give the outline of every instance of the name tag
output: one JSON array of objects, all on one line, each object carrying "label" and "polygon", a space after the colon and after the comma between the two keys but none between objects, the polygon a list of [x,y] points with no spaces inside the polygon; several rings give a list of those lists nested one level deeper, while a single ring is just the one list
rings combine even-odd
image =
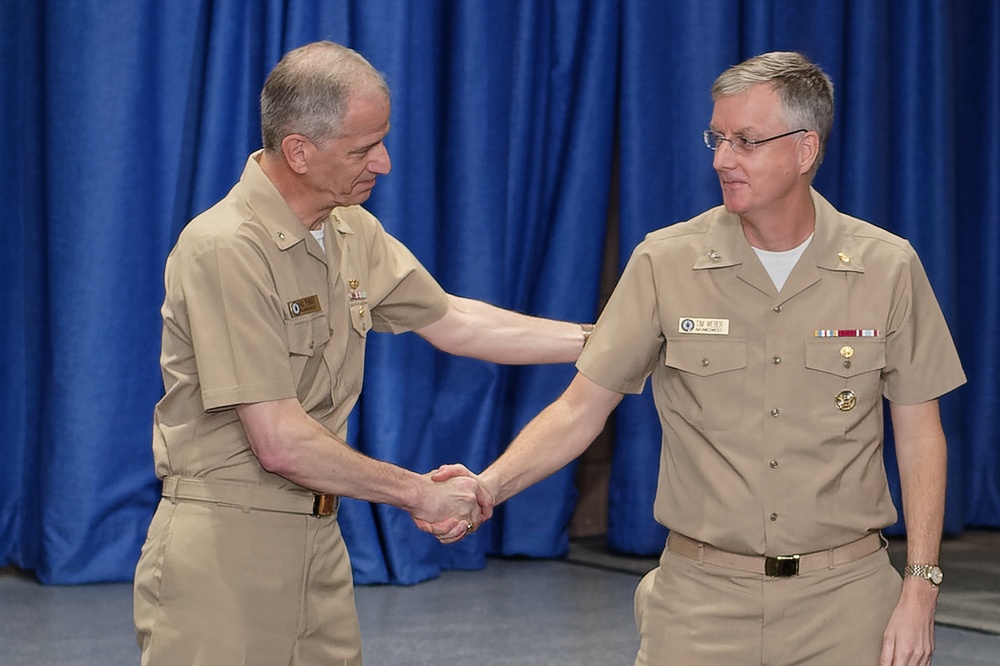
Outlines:
[{"label": "name tag", "polygon": [[729,335],[729,319],[723,319],[700,318],[688,317],[681,317],[679,321],[678,333],[686,334]]},{"label": "name tag", "polygon": [[292,318],[312,313],[321,311],[320,302],[317,295],[312,295],[288,303],[288,308]]}]

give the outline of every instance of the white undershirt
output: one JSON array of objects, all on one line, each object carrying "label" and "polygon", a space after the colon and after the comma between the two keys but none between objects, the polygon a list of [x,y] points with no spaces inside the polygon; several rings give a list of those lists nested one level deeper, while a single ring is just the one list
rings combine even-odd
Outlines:
[{"label": "white undershirt", "polygon": [[325,229],[325,224],[317,230],[310,230],[310,232],[317,241],[325,253],[324,239]]},{"label": "white undershirt", "polygon": [[774,252],[752,247],[764,266],[779,292],[782,288],[790,273],[812,239],[814,234],[810,234],[804,242],[795,248],[787,251]]}]

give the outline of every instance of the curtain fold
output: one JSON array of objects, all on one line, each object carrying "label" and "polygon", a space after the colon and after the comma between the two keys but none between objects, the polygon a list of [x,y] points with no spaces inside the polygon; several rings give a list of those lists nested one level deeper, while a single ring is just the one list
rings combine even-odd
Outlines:
[{"label": "curtain fold", "polygon": [[961,502],[961,525],[997,527],[1000,519],[1000,347],[993,332],[1000,330],[1000,152],[1000,41],[996,28],[1000,23],[1000,2],[962,2],[962,10],[955,12],[952,38],[956,44],[953,89],[956,97],[954,139],[956,172],[946,175],[956,189],[956,211],[945,225],[953,240],[955,273],[950,296],[952,320],[969,383],[959,400],[952,400],[946,405],[956,418],[961,446],[952,446],[951,467]]},{"label": "curtain fold", "polygon": [[[47,364],[44,345],[46,264],[45,245],[46,233],[45,168],[42,153],[33,146],[42,138],[42,90],[36,83],[41,75],[41,39],[42,11],[37,5],[25,3],[0,3],[0,25],[19,27],[19,33],[30,38],[0,40],[0,122],[6,131],[0,133],[0,149],[4,155],[17,157],[0,161],[0,180],[3,184],[6,242],[0,243],[0,280],[5,287],[0,302],[0,372],[3,378],[3,389],[0,393],[0,455],[4,461],[0,468],[0,563],[22,562],[34,565],[40,556],[38,487],[32,471],[39,466],[40,421],[37,407],[42,403],[43,389],[40,376]],[[22,109],[32,109],[35,113],[24,113]]]},{"label": "curtain fold", "polygon": [[[946,530],[954,534],[969,526],[1000,526],[998,348],[993,333],[1000,324],[1000,0],[819,0],[810,4],[789,0],[427,0],[181,0],[81,0],[73,4],[0,3],[0,115],[6,242],[0,245],[0,376],[0,564],[32,569],[46,584],[129,580],[159,491],[150,451],[152,407],[163,392],[158,363],[163,261],[184,223],[226,194],[259,141],[258,95],[266,74],[288,48],[325,38],[355,47],[386,75],[392,91],[391,176],[380,180],[369,206],[451,292],[542,316],[595,320],[615,150],[619,152],[621,265],[646,232],[687,218],[721,201],[702,133],[711,115],[710,84],[722,69],[764,49],[801,49],[833,75],[837,91],[835,128],[816,186],[839,208],[910,238],[925,263],[962,355],[970,383],[943,401],[951,460]],[[456,460],[478,471],[494,459],[525,424],[569,384],[572,366],[509,368],[441,355],[413,334],[370,338],[364,396],[349,424],[349,442],[366,453],[422,472]],[[572,465],[506,503],[483,529],[457,545],[442,548],[397,509],[345,500],[340,518],[358,582],[416,583],[448,568],[481,568],[487,554],[552,558],[565,553],[575,497]],[[625,399],[617,411],[609,511],[609,545],[626,553],[652,554],[662,549],[665,530],[651,518],[661,433],[648,391]]]},{"label": "curtain fold", "polygon": [[[394,161],[393,185],[376,192],[370,207],[413,250],[450,292],[533,314],[582,321],[594,319],[609,192],[613,140],[616,33],[604,29],[617,21],[611,4],[590,8],[555,2],[455,3],[444,6],[409,4],[397,40],[403,51],[392,55],[373,43],[367,51],[384,60],[396,110],[388,146]],[[514,434],[570,381],[573,367],[510,368],[438,354],[411,335],[398,337],[378,336],[369,343],[366,385],[360,408],[359,449],[421,472],[457,460],[478,471],[497,457]],[[372,512],[380,534],[404,535],[390,540],[349,532],[351,551],[374,563],[382,551],[392,581],[415,582],[447,568],[481,567],[487,550],[505,554],[550,556],[565,552],[573,500],[571,467],[503,506],[493,522],[456,547],[444,547],[414,531],[408,515],[383,505]],[[360,582],[381,581],[366,575],[355,575]]]}]

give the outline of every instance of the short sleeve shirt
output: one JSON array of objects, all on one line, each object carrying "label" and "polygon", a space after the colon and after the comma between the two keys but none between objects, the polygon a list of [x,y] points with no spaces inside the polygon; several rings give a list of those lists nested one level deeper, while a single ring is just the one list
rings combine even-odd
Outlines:
[{"label": "short sleeve shirt", "polygon": [[738,217],[720,206],[686,222],[653,232],[636,248],[577,365],[580,372],[603,387],[622,393],[640,393],[648,376],[663,432],[659,476],[654,511],[657,521],[688,536],[733,552],[772,555],[818,551],[854,540],[896,521],[883,462],[883,397],[898,404],[914,404],[939,397],[966,381],[953,341],[920,261],[907,241],[863,221],[842,214],[815,191],[816,234],[779,292],[744,237]]},{"label": "short sleeve shirt", "polygon": [[264,471],[251,451],[234,405],[290,398],[298,399],[308,414],[344,440],[347,419],[361,391],[366,337],[371,330],[401,332],[429,325],[444,315],[448,307],[447,295],[410,252],[383,229],[377,219],[359,205],[334,209],[325,223],[324,249],[305,228],[260,168],[258,152],[249,158],[240,180],[223,200],[190,222],[182,232],[166,263],[161,365],[166,392],[155,410],[153,447],[157,475],[204,476],[293,488],[291,482]]}]

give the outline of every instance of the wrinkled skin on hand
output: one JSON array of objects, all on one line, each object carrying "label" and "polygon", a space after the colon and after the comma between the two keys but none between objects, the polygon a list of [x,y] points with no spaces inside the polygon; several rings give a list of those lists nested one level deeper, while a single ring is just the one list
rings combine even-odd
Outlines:
[{"label": "wrinkled skin on hand", "polygon": [[443,466],[426,475],[438,485],[447,488],[457,488],[459,493],[471,493],[471,506],[469,502],[470,498],[468,494],[462,494],[464,504],[458,505],[458,511],[441,516],[413,515],[413,519],[418,528],[435,536],[443,544],[455,543],[474,531],[493,514],[493,499],[480,483],[477,476],[460,463]]}]

